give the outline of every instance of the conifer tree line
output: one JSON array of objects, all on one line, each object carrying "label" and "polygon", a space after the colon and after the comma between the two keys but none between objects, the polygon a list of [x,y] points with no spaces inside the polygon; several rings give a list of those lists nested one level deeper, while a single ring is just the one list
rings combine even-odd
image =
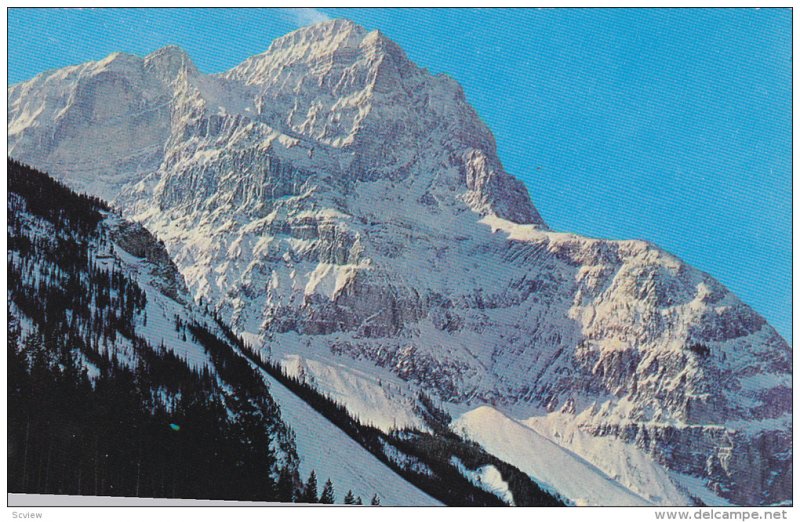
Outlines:
[{"label": "conifer tree line", "polygon": [[[241,500],[275,500],[278,487],[270,472],[275,463],[275,456],[264,442],[268,435],[261,426],[248,426],[232,421],[226,410],[228,406],[214,377],[206,369],[200,375],[177,363],[169,352],[153,351],[132,369],[120,363],[113,355],[106,355],[97,376],[90,380],[86,368],[77,364],[78,352],[57,335],[46,337],[39,332],[21,336],[18,328],[9,328],[8,359],[8,483],[10,492],[55,494],[198,498]],[[165,402],[161,396],[166,392],[172,399]],[[292,480],[295,476],[283,473],[283,478]]]},{"label": "conifer tree line", "polygon": [[[136,318],[145,321],[146,292],[114,265],[100,267],[95,252],[110,240],[99,224],[107,207],[96,199],[75,194],[45,175],[9,160],[8,259],[10,320],[8,326],[8,478],[9,492],[275,501],[293,497],[301,484],[297,471],[298,460],[290,433],[264,383],[228,349],[210,354],[217,368],[224,368],[224,379],[207,368],[192,369],[165,346],[152,346],[135,331]],[[118,339],[132,348],[123,358],[111,347]],[[197,326],[207,345],[214,335]]]},{"label": "conifer tree line", "polygon": [[[8,193],[13,193],[25,200],[28,212],[41,217],[52,223],[58,228],[66,226],[83,234],[92,233],[102,217],[101,211],[111,211],[110,207],[100,198],[76,193],[66,186],[56,181],[47,174],[39,171],[9,157],[7,161],[8,181]],[[9,220],[13,217],[13,212],[9,209]]]},{"label": "conifer tree line", "polygon": [[[14,311],[9,314],[7,355],[8,363],[8,492],[30,493],[297,502],[332,504],[337,501],[334,484],[327,478],[320,493],[314,470],[305,483],[299,477],[297,456],[291,431],[280,419],[280,411],[262,377],[249,361],[203,326],[174,317],[175,330],[185,342],[188,338],[205,349],[215,370],[192,368],[165,345],[153,346],[136,333],[136,320],[146,325],[147,296],[137,282],[96,252],[107,251],[111,239],[99,224],[110,209],[99,199],[78,195],[46,175],[9,159],[8,248],[9,297]],[[133,348],[122,357],[110,347],[119,339]],[[46,234],[35,230],[42,225],[50,227]]]}]

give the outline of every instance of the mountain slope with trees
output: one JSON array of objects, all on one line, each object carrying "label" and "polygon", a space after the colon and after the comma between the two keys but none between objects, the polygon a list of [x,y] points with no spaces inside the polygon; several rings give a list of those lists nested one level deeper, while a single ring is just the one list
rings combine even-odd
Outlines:
[{"label": "mountain slope with trees", "polygon": [[172,272],[175,268],[154,254],[164,249],[144,230],[136,227],[136,237],[127,237],[151,257],[138,258],[120,248],[119,232],[134,229],[114,216],[107,205],[97,199],[76,194],[44,174],[9,159],[8,164],[8,300],[9,491],[63,494],[258,500],[278,500],[279,480],[288,481],[292,490],[299,486],[297,458],[290,428],[281,420],[280,411],[260,376],[233,349],[211,351],[188,331],[189,325],[201,336],[214,337],[201,313],[190,306],[174,272],[172,281],[159,280],[181,303],[155,289],[158,272]]},{"label": "mountain slope with trees", "polygon": [[[77,194],[40,171],[8,159],[8,303],[9,491],[21,493],[214,499],[316,503],[363,503],[362,496],[373,505],[398,502],[395,494],[404,480],[431,495],[405,495],[405,503],[434,503],[436,499],[450,505],[505,505],[499,497],[472,484],[448,460],[451,452],[476,467],[487,459],[495,463],[509,479],[518,505],[558,505],[561,501],[543,492],[524,474],[448,432],[446,415],[425,398],[433,433],[402,431],[388,435],[351,417],[345,408],[306,383],[285,374],[274,362],[261,360],[218,317],[194,305],[161,243],[143,228],[123,220],[101,199]],[[270,382],[278,382],[376,458],[375,464],[390,488],[380,495],[356,484],[345,484],[337,497],[336,482],[313,471],[305,481],[298,472],[301,458],[318,459],[318,455],[297,455],[293,430],[282,417],[281,408],[270,391]]]}]

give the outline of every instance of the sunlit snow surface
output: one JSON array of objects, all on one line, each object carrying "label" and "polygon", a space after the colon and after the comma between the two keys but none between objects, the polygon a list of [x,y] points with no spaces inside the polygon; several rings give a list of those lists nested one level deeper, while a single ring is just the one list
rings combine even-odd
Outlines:
[{"label": "sunlit snow surface", "polygon": [[264,373],[269,382],[271,394],[280,405],[282,417],[293,429],[298,453],[301,457],[300,466],[301,477],[305,480],[313,469],[321,486],[329,477],[334,485],[337,503],[342,503],[347,490],[352,490],[355,496],[360,496],[365,503],[369,502],[376,493],[384,506],[419,506],[442,505],[434,499],[407,482],[352,439],[275,380]]}]

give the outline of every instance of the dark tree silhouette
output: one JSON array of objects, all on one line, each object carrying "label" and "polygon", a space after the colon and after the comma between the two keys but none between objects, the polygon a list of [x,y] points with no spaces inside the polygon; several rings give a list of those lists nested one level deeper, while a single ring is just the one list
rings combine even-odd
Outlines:
[{"label": "dark tree silhouette", "polygon": [[328,479],[325,484],[319,501],[322,504],[335,504],[335,495],[333,485],[330,479]]},{"label": "dark tree silhouette", "polygon": [[316,473],[312,470],[306,483],[302,495],[301,502],[308,503],[319,503],[318,493],[318,489]]},{"label": "dark tree silhouette", "polygon": [[295,498],[294,492],[296,488],[294,478],[295,478],[288,468],[284,467],[280,472],[277,484],[277,500],[280,502],[294,502]]}]

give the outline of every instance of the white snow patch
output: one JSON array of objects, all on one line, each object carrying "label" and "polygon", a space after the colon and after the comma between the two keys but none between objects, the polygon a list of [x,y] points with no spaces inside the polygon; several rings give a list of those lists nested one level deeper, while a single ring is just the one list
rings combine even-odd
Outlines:
[{"label": "white snow patch", "polygon": [[557,445],[523,424],[488,406],[482,406],[463,415],[451,425],[455,431],[478,443],[491,453],[501,459],[514,464],[547,490],[566,498],[577,505],[610,506],[647,506],[651,503],[606,475],[600,469],[573,453]]},{"label": "white snow patch", "polygon": [[394,384],[391,378],[385,381],[381,378],[345,365],[341,363],[330,363],[319,358],[286,353],[280,362],[286,373],[297,378],[301,376],[321,393],[346,406],[351,415],[386,432],[396,429],[405,428],[425,428],[412,412],[414,402],[406,394],[401,386]]},{"label": "white snow patch", "polygon": [[515,506],[513,495],[510,490],[507,482],[503,479],[502,475],[496,467],[492,465],[488,465],[482,466],[475,470],[468,469],[458,457],[453,456],[450,461],[459,471],[465,477],[478,487],[493,494],[511,506]]},{"label": "white snow patch", "polygon": [[270,393],[281,407],[281,416],[294,431],[297,451],[301,459],[300,472],[304,480],[314,470],[321,485],[329,477],[334,485],[337,503],[342,503],[344,495],[349,489],[366,502],[376,493],[380,497],[382,505],[393,506],[437,506],[442,504],[406,481],[311,407],[263,371],[270,387]]},{"label": "white snow patch", "polygon": [[604,473],[627,488],[657,505],[690,505],[690,501],[673,483],[668,472],[638,448],[611,437],[595,437],[581,430],[578,426],[575,415],[557,413],[553,413],[546,416],[528,418],[522,423],[556,444],[578,455],[598,468]]}]

